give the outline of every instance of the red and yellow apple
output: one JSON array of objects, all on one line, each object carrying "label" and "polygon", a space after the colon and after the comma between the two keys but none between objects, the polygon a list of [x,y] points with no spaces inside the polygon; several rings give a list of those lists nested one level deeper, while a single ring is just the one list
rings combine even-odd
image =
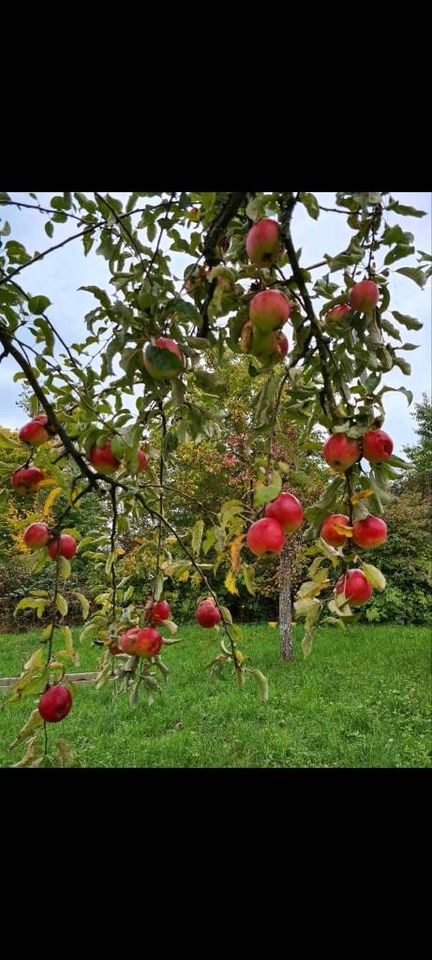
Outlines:
[{"label": "red and yellow apple", "polygon": [[117,471],[121,465],[121,461],[112,453],[111,445],[108,440],[103,446],[99,447],[97,445],[93,446],[90,452],[90,461],[92,465],[98,472],[109,475]]},{"label": "red and yellow apple", "polygon": [[47,442],[52,434],[53,432],[48,430],[48,418],[45,414],[40,414],[25,424],[20,430],[18,435],[20,440],[27,444],[37,447]]},{"label": "red and yellow apple", "polygon": [[249,317],[251,322],[255,328],[263,333],[268,333],[273,330],[283,327],[290,315],[291,309],[291,303],[284,294],[279,291],[269,290],[265,290],[256,294],[249,303]]},{"label": "red and yellow apple", "polygon": [[14,472],[11,477],[11,484],[17,493],[21,495],[33,492],[37,489],[38,485],[44,478],[44,474],[39,468],[33,467],[22,468]]},{"label": "red and yellow apple", "polygon": [[333,322],[342,320],[345,314],[351,312],[351,307],[347,304],[339,304],[334,307],[327,312],[326,317],[327,320]]},{"label": "red and yellow apple", "polygon": [[272,265],[279,257],[283,251],[283,247],[281,247],[280,230],[278,222],[270,218],[266,218],[257,222],[249,231],[246,240],[246,249],[249,259],[256,265],[260,267],[267,267]]},{"label": "red and yellow apple", "polygon": [[376,283],[370,280],[363,280],[352,287],[349,293],[349,297],[351,308],[356,311],[364,313],[373,309],[378,303],[380,296],[380,290]]},{"label": "red and yellow apple", "polygon": [[346,536],[335,530],[335,525],[344,526],[349,526],[349,519],[347,515],[334,514],[327,517],[321,526],[320,535],[325,542],[331,546],[336,547],[343,546],[346,542]]},{"label": "red and yellow apple", "polygon": [[[167,380],[176,378],[182,373],[185,363],[184,355],[176,342],[171,339],[164,337],[159,337],[154,340],[153,344],[147,344],[144,349],[143,360],[146,371],[156,380]],[[159,368],[153,361],[151,355],[154,348],[161,351],[160,358],[164,361]],[[163,356],[162,351],[168,351],[172,356],[171,362],[169,357]]]}]

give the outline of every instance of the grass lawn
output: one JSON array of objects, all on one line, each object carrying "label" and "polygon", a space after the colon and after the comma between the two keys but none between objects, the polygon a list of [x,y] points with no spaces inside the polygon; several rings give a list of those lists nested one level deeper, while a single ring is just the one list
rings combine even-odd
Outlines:
[{"label": "grass lawn", "polygon": [[[114,698],[110,686],[97,691],[90,684],[78,689],[72,710],[64,722],[49,727],[50,737],[62,736],[72,744],[75,766],[87,767],[430,767],[431,725],[430,692],[430,631],[427,627],[353,626],[344,632],[323,627],[316,636],[313,653],[305,662],[299,644],[300,631],[296,634],[294,663],[282,663],[278,658],[278,631],[263,625],[245,626],[242,650],[251,664],[267,675],[271,692],[268,704],[261,703],[252,676],[241,691],[231,676],[212,685],[204,667],[218,650],[208,646],[208,635],[197,626],[185,625],[177,633],[183,643],[166,648],[162,657],[171,670],[163,695],[150,708],[144,700],[132,711],[124,694]],[[21,745],[11,752],[8,748],[34,705],[31,698],[0,709],[0,766],[5,767],[19,760],[24,751]],[[0,636],[0,676],[17,676],[38,638],[37,633]],[[80,646],[81,670],[94,670],[101,651],[99,647]],[[0,695],[3,702],[7,695],[3,690]]]}]

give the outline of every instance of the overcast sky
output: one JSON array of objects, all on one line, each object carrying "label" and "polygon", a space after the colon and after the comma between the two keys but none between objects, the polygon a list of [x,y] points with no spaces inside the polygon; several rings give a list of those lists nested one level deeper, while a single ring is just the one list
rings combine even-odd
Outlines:
[{"label": "overcast sky", "polygon": [[[97,304],[92,295],[77,288],[84,285],[107,286],[110,277],[106,261],[92,251],[84,258],[81,240],[77,240],[23,271],[20,282],[29,293],[47,295],[53,304],[46,313],[68,343],[85,337],[88,332],[83,321],[84,314]],[[390,266],[391,309],[416,317],[425,325],[420,332],[401,329],[401,337],[419,344],[419,349],[402,354],[412,365],[412,375],[406,378],[397,367],[386,375],[384,382],[391,386],[403,385],[413,391],[415,401],[420,399],[423,392],[431,393],[431,280],[423,291],[410,280],[395,272],[399,266],[416,265],[416,258],[407,258]],[[322,259],[324,253],[336,254],[345,248],[352,234],[341,215],[321,212],[318,222],[311,220],[302,205],[297,204],[293,222],[293,236],[296,248],[302,247],[302,265],[306,267]],[[2,220],[7,219],[13,229],[10,236],[24,244],[29,253],[40,251],[74,232],[71,222],[56,225],[54,237],[51,242],[43,229],[47,216],[35,211],[5,207],[0,210]],[[427,215],[421,219],[386,215],[390,224],[400,222],[403,228],[414,234],[416,247],[429,253],[431,249],[431,193],[407,193],[392,191],[392,196],[402,203],[427,211]],[[414,440],[413,423],[405,397],[397,393],[387,393],[384,397],[386,416],[385,428],[395,440],[395,453],[402,454],[402,446]],[[15,429],[22,424],[23,413],[16,405],[21,383],[14,384],[12,378],[17,369],[13,360],[6,358],[0,365],[0,425]],[[175,253],[171,257],[175,276],[182,276],[185,265],[191,261],[186,256]],[[334,206],[334,193],[316,193],[322,206]],[[52,194],[41,194],[37,196],[41,206],[48,206]],[[26,194],[14,193],[12,199],[33,202]],[[314,279],[328,271],[321,269],[313,272]],[[340,282],[342,273],[332,275],[331,279]],[[124,200],[128,194],[111,194]]]}]

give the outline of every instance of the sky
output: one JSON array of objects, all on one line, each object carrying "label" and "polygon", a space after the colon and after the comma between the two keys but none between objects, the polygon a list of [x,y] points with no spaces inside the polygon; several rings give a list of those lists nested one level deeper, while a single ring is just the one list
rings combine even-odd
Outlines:
[{"label": "sky", "polygon": [[[383,382],[393,387],[404,386],[414,393],[413,405],[410,409],[403,394],[387,393],[383,397],[386,413],[385,429],[394,439],[395,453],[401,455],[403,446],[415,442],[414,423],[411,414],[415,402],[420,400],[423,393],[431,394],[431,279],[423,290],[406,277],[396,273],[398,267],[418,264],[414,256],[390,265],[391,310],[396,310],[419,319],[424,325],[421,331],[401,330],[401,336],[408,341],[420,344],[417,350],[401,353],[412,366],[411,376],[407,377],[397,367],[384,376]],[[82,240],[77,240],[23,271],[19,281],[31,295],[42,294],[48,296],[52,304],[46,313],[66,341],[70,343],[84,338],[88,333],[83,320],[85,314],[96,305],[95,297],[78,287],[91,284],[107,288],[110,275],[104,258],[96,255],[93,248],[87,257],[83,256]],[[323,259],[323,253],[333,255],[346,248],[352,233],[346,225],[345,217],[338,214],[321,212],[318,221],[312,221],[302,204],[297,204],[293,220],[293,237],[296,249],[302,248],[301,265],[306,267]],[[0,225],[6,219],[11,227],[10,237],[24,244],[29,253],[42,250],[70,235],[74,230],[70,223],[56,225],[53,241],[43,231],[47,216],[33,210],[2,207]],[[389,225],[400,222],[403,229],[413,234],[416,248],[430,253],[432,236],[431,193],[392,192],[392,196],[400,202],[427,211],[422,219],[385,214]],[[5,358],[0,365],[0,424],[13,430],[22,425],[23,413],[16,403],[23,385],[12,380],[17,368],[12,358]],[[191,261],[184,255],[171,252],[173,273],[182,278],[185,265]],[[322,206],[335,206],[335,194],[317,192],[316,197]],[[17,201],[35,202],[26,193],[12,193],[11,198]],[[39,193],[38,202],[47,207],[52,194]],[[328,271],[324,268],[313,271],[314,280]],[[331,281],[340,282],[342,273],[331,275]],[[112,193],[124,202],[129,194]]]}]

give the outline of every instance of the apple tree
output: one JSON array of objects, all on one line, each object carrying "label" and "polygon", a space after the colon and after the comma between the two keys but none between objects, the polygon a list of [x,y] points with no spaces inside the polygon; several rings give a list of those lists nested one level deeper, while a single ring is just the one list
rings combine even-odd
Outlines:
[{"label": "apple tree", "polygon": [[[125,202],[109,194],[62,193],[44,206],[33,193],[25,203],[0,193],[0,205],[31,208],[45,218],[46,248],[30,254],[5,221],[0,232],[0,358],[11,357],[30,392],[29,417],[15,440],[14,467],[2,465],[2,479],[22,498],[45,489],[52,523],[39,519],[22,531],[24,542],[32,554],[35,574],[49,564],[54,564],[53,592],[35,590],[17,604],[50,616],[41,645],[32,654],[10,696],[38,698],[37,705],[14,743],[25,743],[25,753],[18,765],[38,766],[69,761],[65,741],[57,740],[57,755],[50,754],[49,723],[61,721],[71,709],[75,689],[65,678],[65,663],[76,657],[63,587],[78,552],[92,560],[97,584],[92,612],[85,597],[81,597],[84,626],[80,638],[103,645],[97,687],[111,682],[135,704],[143,692],[151,703],[168,672],[160,653],[178,640],[166,594],[169,583],[190,574],[203,585],[195,617],[218,647],[209,669],[214,679],[228,668],[241,688],[250,676],[265,701],[268,695],[266,677],[242,654],[242,632],[211,586],[214,570],[225,565],[233,593],[239,576],[254,594],[254,564],[269,555],[284,555],[289,537],[303,526],[309,541],[310,567],[295,604],[295,618],[304,620],[303,652],[310,654],[313,633],[322,619],[340,629],[357,618],[356,608],[386,584],[377,566],[363,562],[361,552],[384,543],[388,484],[402,466],[383,427],[384,417],[385,374],[396,366],[407,377],[411,368],[402,353],[416,345],[402,342],[401,328],[419,329],[419,321],[390,307],[389,274],[394,269],[423,288],[431,273],[430,256],[419,250],[417,266],[392,267],[415,252],[413,235],[386,221],[389,211],[402,217],[424,215],[382,193],[337,193],[334,214],[344,217],[351,237],[345,250],[305,267],[293,238],[292,217],[298,204],[308,210],[312,228],[320,214],[320,203],[312,193],[177,193],[165,194],[132,193]],[[217,437],[224,423],[224,365],[244,362],[256,384],[250,420],[252,434],[266,439],[267,454],[257,466],[250,499],[227,498],[214,519],[204,515],[189,529],[177,530],[170,476],[182,444]],[[53,251],[76,242],[105,259],[110,275],[108,289],[89,286],[95,305],[85,316],[86,337],[65,339],[54,322],[55,308],[46,292],[29,291],[32,266]],[[322,500],[305,510],[290,489],[290,473],[276,456],[281,410],[297,426],[305,460],[314,451],[311,430],[317,426],[329,433],[322,454],[330,470]],[[152,557],[149,596],[135,596],[120,539],[132,530],[139,530]],[[79,540],[70,515],[90,492],[103,500],[111,519]],[[188,260],[182,277],[177,277],[176,253]],[[67,224],[68,235],[56,242],[57,224]],[[324,265],[327,273],[314,281],[314,270]],[[289,613],[282,605],[281,630]],[[67,506],[53,509],[61,496]]]}]

